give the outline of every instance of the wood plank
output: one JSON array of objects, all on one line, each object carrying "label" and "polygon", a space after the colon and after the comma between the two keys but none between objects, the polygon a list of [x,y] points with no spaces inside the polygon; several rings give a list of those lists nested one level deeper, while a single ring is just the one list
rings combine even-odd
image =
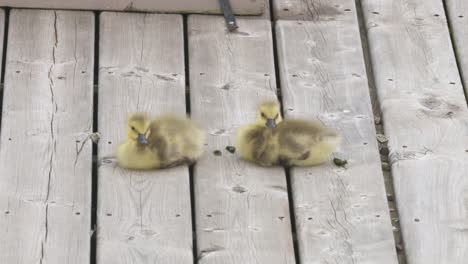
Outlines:
[{"label": "wood plank", "polygon": [[452,47],[442,1],[436,0],[403,0],[387,1],[364,0],[363,11],[368,33],[370,51],[378,94],[382,112],[385,132],[389,139],[390,158],[402,231],[408,262],[429,264],[434,263],[465,263],[468,258],[468,177],[468,112]]},{"label": "wood plank", "polygon": [[341,15],[347,15],[347,13],[356,14],[356,9],[354,1],[344,0],[334,0],[333,2],[322,0],[275,0],[273,3],[273,7],[275,19],[292,20],[333,20],[334,17]]},{"label": "wood plank", "polygon": [[[190,16],[188,23],[191,103],[191,115],[205,124],[208,130],[208,144],[205,155],[196,165],[194,169],[195,207],[198,264],[215,263],[295,263],[294,258],[285,174],[281,168],[262,168],[241,160],[237,154],[233,155],[225,150],[226,146],[235,144],[235,135],[237,128],[255,121],[257,104],[262,100],[276,98],[276,86],[270,21],[263,19],[238,19],[240,33],[227,33],[222,17],[206,16]],[[212,153],[216,150],[222,151],[222,156],[217,156]]]},{"label": "wood plank", "polygon": [[452,33],[453,44],[456,51],[457,58],[465,88],[466,93],[468,94],[468,45],[465,44],[468,43],[468,2],[464,0],[445,0],[446,4],[448,13],[448,18],[450,22]]},{"label": "wood plank", "polygon": [[271,10],[270,5],[270,0],[261,0],[264,1],[264,10],[262,16],[261,14],[261,18],[262,18],[266,19],[271,20],[272,16],[272,14],[270,14]]},{"label": "wood plank", "polygon": [[92,141],[87,139],[93,128],[92,112],[93,102],[94,15],[90,12],[22,10],[11,10],[10,15],[5,78],[5,84],[0,143],[0,211],[0,263],[88,263],[90,258]]},{"label": "wood plank", "polygon": [[[218,0],[173,0],[169,1],[161,0],[156,1],[154,0],[84,0],[77,1],[73,0],[44,0],[40,1],[34,0],[0,0],[0,6],[28,8],[72,9],[80,9],[126,11],[166,12],[183,13],[206,13],[218,14],[222,13]],[[236,0],[231,2],[234,14],[251,15],[259,15],[263,13],[265,4],[264,0]]]},{"label": "wood plank", "polygon": [[283,104],[286,118],[296,118],[318,120],[337,129],[344,138],[340,148],[334,156],[347,160],[349,164],[346,168],[339,168],[330,161],[324,165],[308,168],[294,168],[291,172],[291,182],[295,213],[300,259],[305,263],[398,263],[395,248],[378,149],[364,61],[357,18],[355,11],[334,16],[333,19],[309,21],[278,21],[276,26]]},{"label": "wood plank", "polygon": [[99,99],[98,125],[102,135],[98,150],[100,165],[98,169],[98,218],[97,263],[175,263],[179,264],[193,263],[189,174],[187,166],[166,170],[143,172],[130,171],[118,168],[112,158],[119,143],[126,139],[126,120],[129,113],[141,110],[155,116],[169,112],[185,114],[185,88],[183,23],[181,15],[132,14],[127,13],[103,13],[101,17],[100,34]]}]

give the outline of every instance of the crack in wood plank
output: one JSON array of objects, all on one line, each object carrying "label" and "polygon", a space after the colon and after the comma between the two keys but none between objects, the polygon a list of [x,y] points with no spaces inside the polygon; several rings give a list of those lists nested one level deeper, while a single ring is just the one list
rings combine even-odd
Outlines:
[{"label": "crack in wood plank", "polygon": [[201,250],[199,255],[198,257],[198,261],[199,261],[204,258],[212,254],[214,254],[218,252],[226,250],[225,249],[225,248],[220,246],[214,245],[212,247]]},{"label": "crack in wood plank", "polygon": [[56,143],[54,127],[54,123],[55,115],[57,111],[57,106],[53,89],[54,83],[52,75],[53,71],[56,61],[56,50],[58,43],[57,20],[57,12],[55,11],[53,12],[54,16],[53,24],[54,32],[54,44],[52,48],[52,62],[48,72],[49,84],[50,93],[51,97],[52,113],[50,123],[50,128],[52,143],[53,147],[50,153],[49,168],[47,186],[47,190],[45,200],[46,204],[45,209],[45,219],[44,223],[45,227],[45,231],[43,240],[41,242],[41,256],[40,263],[42,263],[44,256],[44,247],[47,242],[48,234],[48,210],[49,206],[47,202],[49,198],[51,185],[51,179],[53,171],[53,167],[54,159],[56,152]]}]

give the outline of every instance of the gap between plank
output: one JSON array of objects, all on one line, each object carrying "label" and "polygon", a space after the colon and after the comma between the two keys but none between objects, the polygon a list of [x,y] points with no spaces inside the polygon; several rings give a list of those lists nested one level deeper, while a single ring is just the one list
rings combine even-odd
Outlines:
[{"label": "gap between plank", "polygon": [[[378,141],[379,151],[381,160],[387,198],[387,202],[392,225],[396,251],[397,251],[398,261],[401,264],[406,264],[407,260],[404,246],[404,242],[400,231],[401,229],[399,222],[399,218],[393,185],[393,179],[391,171],[391,167],[389,161],[389,153],[387,143]],[[385,136],[383,126],[383,121],[378,98],[371,60],[371,55],[368,48],[369,45],[365,23],[363,19],[363,11],[361,1],[356,1],[357,16],[365,65],[371,102],[375,128],[377,134],[380,134]]]},{"label": "gap between plank", "polygon": [[[91,236],[90,263],[93,264],[97,263],[97,213],[98,191],[98,170],[97,147],[97,143],[92,142],[92,185],[91,228]],[[97,133],[98,129],[98,92],[99,70],[99,46],[100,11],[94,11],[95,19],[94,58],[94,67],[93,90],[94,88],[93,97],[93,133]]]},{"label": "gap between plank", "polygon": [[293,242],[295,261],[297,264],[301,263],[300,258],[298,241],[297,240],[297,234],[296,225],[294,201],[292,193],[291,174],[291,169],[289,168],[284,168],[285,175],[288,195],[289,209],[290,215],[291,229]]},{"label": "gap between plank", "polygon": [[186,95],[185,99],[186,103],[186,113],[189,117],[191,112],[190,95],[190,78],[189,59],[188,28],[188,15],[183,15],[183,31],[184,37],[183,35],[184,41],[184,58],[185,80],[185,91]]},{"label": "gap between plank", "polygon": [[[189,117],[191,112],[190,93],[190,81],[189,58],[189,54],[188,23],[188,15],[184,14],[183,19],[184,57],[185,81],[185,91],[186,113]],[[194,182],[194,168],[195,164],[193,164],[188,167],[189,171],[190,198],[191,207],[192,229],[192,245],[193,263],[195,264],[198,262],[196,230],[195,205]]]},{"label": "gap between plank", "polygon": [[[276,80],[276,93],[280,101],[282,104],[282,95],[280,87],[280,77],[279,62],[277,48],[277,44],[275,30],[275,17],[273,5],[273,0],[268,0],[270,1],[269,5],[270,19],[270,23],[272,31],[272,36],[274,55],[273,53],[274,60],[274,64]],[[284,116],[283,108],[281,103],[281,109],[283,116]]]},{"label": "gap between plank", "polygon": [[[299,264],[300,263],[299,247],[297,239],[297,234],[295,216],[295,210],[293,197],[292,193],[291,178],[291,172],[290,168],[284,168],[284,173],[286,178],[286,182],[288,201],[290,218],[293,247],[294,251],[295,263]],[[283,117],[284,117],[284,110],[283,106],[281,88],[279,63],[277,45],[277,41],[275,31],[275,17],[273,5],[273,0],[269,0],[270,21],[272,38],[273,52],[276,83],[277,90],[276,93],[281,106],[280,110]]]},{"label": "gap between plank", "polygon": [[463,71],[461,68],[459,58],[460,54],[459,53],[456,45],[455,44],[455,38],[453,37],[454,33],[450,17],[450,12],[447,6],[447,5],[446,1],[442,1],[449,33],[451,45],[452,46],[458,71],[460,77],[461,83],[465,97],[465,101],[468,106],[468,87],[465,87],[465,77],[468,78],[468,76],[464,76]]},{"label": "gap between plank", "polygon": [[[0,95],[0,112],[2,112],[3,112],[3,104],[4,84],[6,63],[7,51],[8,32],[9,26],[9,20],[10,8],[5,8],[4,10],[5,14],[4,19],[4,30],[3,47],[2,54],[3,54],[1,67]],[[2,117],[1,113],[0,114],[0,132],[1,130],[1,125]]]}]

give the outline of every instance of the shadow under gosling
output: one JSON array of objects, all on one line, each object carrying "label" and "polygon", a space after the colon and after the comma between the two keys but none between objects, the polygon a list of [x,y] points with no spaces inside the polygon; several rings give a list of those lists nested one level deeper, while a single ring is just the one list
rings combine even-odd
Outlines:
[{"label": "shadow under gosling", "polygon": [[237,147],[242,158],[265,167],[280,165],[287,167],[294,166],[299,166],[303,167],[316,165],[326,162],[331,152],[341,143],[341,138],[336,131],[323,125],[318,122],[303,120],[283,120],[280,111],[280,104],[276,101],[266,101],[259,105],[255,124],[244,126],[239,129],[237,135]]},{"label": "shadow under gosling", "polygon": [[118,165],[123,168],[141,170],[169,168],[185,164],[192,164],[202,155],[204,146],[206,139],[206,133],[198,124],[191,120],[184,117],[173,115],[165,115],[153,121],[144,113],[135,113],[129,116],[127,123],[127,140],[118,147],[117,154]]}]

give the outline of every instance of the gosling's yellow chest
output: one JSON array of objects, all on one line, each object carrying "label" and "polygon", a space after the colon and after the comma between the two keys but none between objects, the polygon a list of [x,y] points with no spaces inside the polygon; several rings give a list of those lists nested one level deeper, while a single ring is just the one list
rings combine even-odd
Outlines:
[{"label": "gosling's yellow chest", "polygon": [[139,169],[141,170],[157,168],[160,167],[160,163],[155,154],[149,147],[142,146],[135,142],[127,141],[120,145],[117,152],[117,159],[120,167],[124,168]]}]

